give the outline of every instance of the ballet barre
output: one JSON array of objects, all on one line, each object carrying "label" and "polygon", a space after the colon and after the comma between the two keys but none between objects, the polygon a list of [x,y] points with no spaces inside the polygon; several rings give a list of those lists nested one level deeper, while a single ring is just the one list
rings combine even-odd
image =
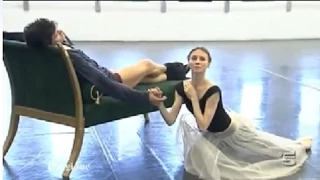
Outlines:
[{"label": "ballet barre", "polygon": [[29,11],[30,9],[29,1],[23,1],[23,10],[25,11]]},{"label": "ballet barre", "polygon": [[101,5],[100,1],[95,1],[95,12],[100,13],[101,11]]},{"label": "ballet barre", "polygon": [[[168,6],[167,1],[161,1],[160,4],[160,13],[166,13],[168,10]],[[94,2],[94,10],[96,13],[100,13],[102,11],[101,8],[101,1],[99,0],[95,1]],[[224,13],[230,13],[231,9],[231,1],[224,1],[224,10],[223,8]],[[30,11],[30,1],[23,1],[23,11]],[[286,12],[291,12],[292,10],[292,1],[286,1],[286,6],[285,8]],[[189,3],[187,2],[179,2],[182,3]],[[247,3],[251,3],[249,2],[244,2]],[[207,3],[211,3],[213,2],[209,2]],[[138,0],[137,2],[139,2]]]}]

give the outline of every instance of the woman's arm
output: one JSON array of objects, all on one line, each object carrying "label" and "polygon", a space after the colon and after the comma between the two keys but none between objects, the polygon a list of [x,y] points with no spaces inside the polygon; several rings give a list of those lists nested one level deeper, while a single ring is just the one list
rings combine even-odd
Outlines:
[{"label": "woman's arm", "polygon": [[159,108],[160,114],[161,114],[163,118],[169,126],[173,125],[180,111],[181,107],[183,103],[183,100],[181,96],[176,92],[175,93],[175,100],[172,107],[170,112],[169,113],[167,109],[162,102],[159,106]]},{"label": "woman's arm", "polygon": [[216,93],[209,97],[206,102],[205,111],[203,115],[200,108],[199,102],[197,98],[191,99],[192,104],[195,118],[196,118],[197,123],[200,130],[206,130],[210,124],[213,117],[216,111],[218,103],[220,99],[219,93]]}]

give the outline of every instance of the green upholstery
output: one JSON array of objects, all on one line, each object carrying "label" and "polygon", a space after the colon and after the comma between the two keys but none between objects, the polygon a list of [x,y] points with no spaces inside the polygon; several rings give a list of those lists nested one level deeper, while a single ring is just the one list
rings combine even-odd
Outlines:
[{"label": "green upholstery", "polygon": [[[33,108],[44,111],[71,116],[75,116],[75,102],[71,82],[67,68],[58,49],[53,48],[49,49],[36,49],[28,48],[24,43],[13,41],[9,41],[3,40],[4,60],[14,90],[13,92],[15,97],[14,101],[14,105],[16,105]],[[83,111],[85,119],[85,128],[103,123],[110,122],[119,119],[150,112],[158,110],[155,106],[130,105],[106,96],[101,97],[99,104],[95,104],[95,102],[91,97],[91,84],[80,84],[83,103]],[[162,83],[152,84],[142,84],[137,86],[136,89],[144,90],[148,88],[157,86],[161,88],[168,98],[165,103],[166,107],[171,107],[174,100],[174,91],[176,84],[180,81],[167,81]]]},{"label": "green upholstery", "polygon": [[58,49],[44,49],[40,50],[29,48],[23,43],[12,41],[4,41],[3,43],[4,59],[5,65],[7,69],[9,77],[13,86],[13,91],[15,99],[13,103],[16,105],[33,108],[45,111],[71,116],[75,116],[75,107],[74,103],[75,101],[71,84],[66,66],[62,60]]}]

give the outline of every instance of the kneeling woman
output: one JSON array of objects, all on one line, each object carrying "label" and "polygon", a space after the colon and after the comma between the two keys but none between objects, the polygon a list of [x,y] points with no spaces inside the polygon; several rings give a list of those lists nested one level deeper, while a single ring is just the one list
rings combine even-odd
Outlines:
[{"label": "kneeling woman", "polygon": [[[185,167],[187,171],[204,179],[211,179],[218,180],[222,179],[244,180],[250,180],[273,179],[290,175],[298,171],[304,163],[308,156],[306,150],[311,149],[311,138],[305,138],[298,140],[292,140],[265,132],[256,129],[251,120],[247,119],[239,114],[227,112],[223,106],[221,89],[216,85],[211,84],[205,77],[205,73],[211,61],[210,53],[204,48],[195,48],[188,54],[188,60],[192,73],[192,78],[177,85],[175,99],[171,112],[168,112],[163,104],[159,104],[159,109],[163,118],[164,118],[168,125],[173,125],[184,102],[191,114],[182,116],[179,126],[179,134],[182,138],[184,147],[184,159]],[[160,89],[149,89],[155,93],[161,93]]]}]

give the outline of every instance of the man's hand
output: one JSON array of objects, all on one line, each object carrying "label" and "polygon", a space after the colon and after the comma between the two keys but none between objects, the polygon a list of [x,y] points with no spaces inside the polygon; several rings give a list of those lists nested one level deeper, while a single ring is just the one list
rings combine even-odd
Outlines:
[{"label": "man's hand", "polygon": [[59,36],[58,35],[57,39],[58,37],[61,42],[66,40],[65,35],[65,33],[61,30],[57,30],[57,32]]},{"label": "man's hand", "polygon": [[156,106],[159,106],[162,102],[166,100],[168,98],[165,96],[163,96],[163,94],[161,90],[159,90],[161,89],[157,87],[155,88],[148,89],[149,95],[149,99],[152,104]]}]

